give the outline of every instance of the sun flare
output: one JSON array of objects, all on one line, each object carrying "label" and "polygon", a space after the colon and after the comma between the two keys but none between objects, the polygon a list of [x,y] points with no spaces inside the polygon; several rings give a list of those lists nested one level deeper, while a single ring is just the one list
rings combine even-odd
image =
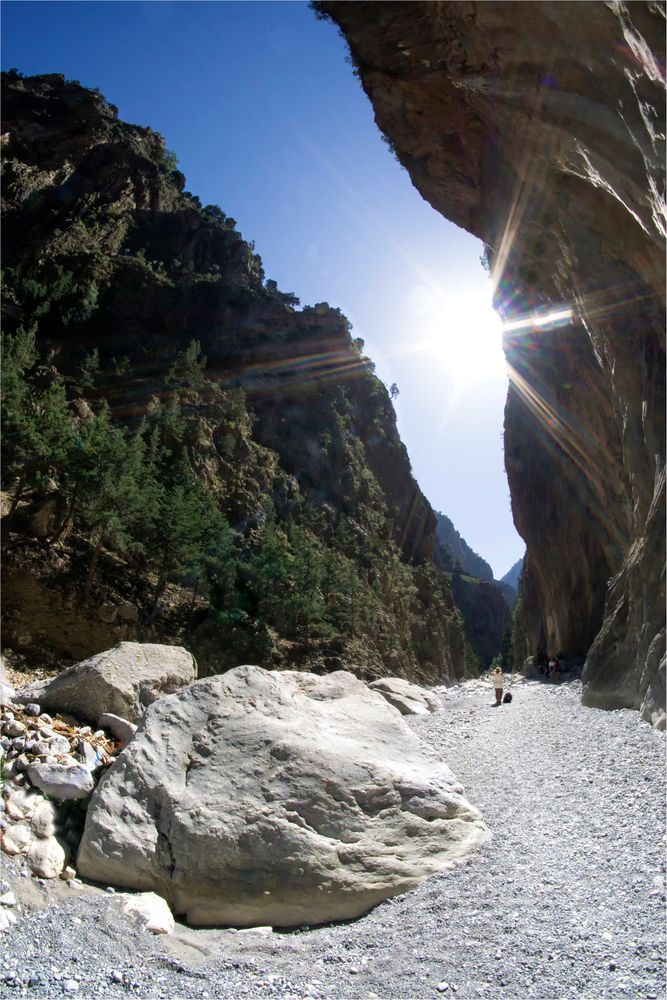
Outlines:
[{"label": "sun flare", "polygon": [[502,347],[502,322],[491,306],[491,291],[487,296],[479,293],[467,294],[419,286],[410,293],[410,307],[423,332],[423,349],[431,355],[435,364],[462,384],[477,384],[507,377],[507,368]]}]

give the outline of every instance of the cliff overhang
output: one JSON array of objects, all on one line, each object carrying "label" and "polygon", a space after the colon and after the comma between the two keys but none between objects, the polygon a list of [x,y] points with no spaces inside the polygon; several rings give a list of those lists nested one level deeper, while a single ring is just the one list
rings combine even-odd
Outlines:
[{"label": "cliff overhang", "polygon": [[[664,524],[665,456],[664,54],[665,6],[657,3],[330,2],[314,5],[336,22],[349,43],[353,64],[374,109],[376,122],[417,189],[439,212],[485,241],[496,287],[496,305],[512,325],[504,338],[511,379],[505,416],[505,454],[515,525],[528,545],[523,590],[517,617],[516,656],[562,650],[585,655],[584,701],[599,707],[636,706],[654,725],[665,725],[665,621]],[[571,309],[566,323],[530,322],[530,317]]]}]

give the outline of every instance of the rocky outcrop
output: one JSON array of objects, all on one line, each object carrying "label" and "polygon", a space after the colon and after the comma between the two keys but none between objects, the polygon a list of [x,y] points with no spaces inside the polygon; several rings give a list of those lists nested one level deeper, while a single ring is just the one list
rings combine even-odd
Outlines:
[{"label": "rocky outcrop", "polygon": [[37,682],[17,692],[16,699],[20,703],[38,702],[43,709],[71,714],[77,718],[95,723],[105,714],[112,714],[132,723],[140,719],[147,707],[155,700],[193,682],[196,676],[196,664],[191,654],[183,648],[158,644],[122,642],[115,647],[78,664],[51,679]]},{"label": "rocky outcrop", "polygon": [[351,675],[342,671],[323,677],[297,672],[271,672],[245,665],[218,677],[203,680],[150,706],[135,737],[101,781],[91,800],[76,865],[83,876],[123,886],[156,891],[193,925],[307,925],[355,917],[387,897],[406,891],[432,873],[466,857],[489,835],[480,815],[462,796],[462,789],[445,764],[428,756],[417,738],[385,700]]},{"label": "rocky outcrop", "polygon": [[[352,59],[374,109],[377,123],[421,194],[445,216],[484,240],[497,290],[497,305],[508,322],[504,346],[512,374],[505,416],[505,452],[515,525],[527,544],[527,564],[517,621],[517,658],[521,660],[543,642],[549,652],[587,653],[583,700],[599,707],[635,706],[657,724],[664,715],[664,498],[665,494],[664,271],[664,7],[657,3],[345,3],[333,1],[315,5],[335,19],[350,44]],[[557,310],[573,310],[552,322],[546,317]]]}]

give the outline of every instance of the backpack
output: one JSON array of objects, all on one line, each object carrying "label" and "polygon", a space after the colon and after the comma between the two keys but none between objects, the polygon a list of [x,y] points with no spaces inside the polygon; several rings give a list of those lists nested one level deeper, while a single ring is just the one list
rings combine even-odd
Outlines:
[{"label": "backpack", "polygon": [[513,697],[511,692],[507,691],[504,695],[503,699],[503,703],[511,703]]}]

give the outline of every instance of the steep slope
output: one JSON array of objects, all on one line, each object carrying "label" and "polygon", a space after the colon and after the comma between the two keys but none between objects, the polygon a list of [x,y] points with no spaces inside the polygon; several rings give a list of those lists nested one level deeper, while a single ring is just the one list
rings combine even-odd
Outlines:
[{"label": "steep slope", "polygon": [[360,674],[398,673],[423,679],[460,676],[464,670],[463,633],[445,576],[433,563],[436,517],[414,481],[389,398],[340,311],[323,303],[298,310],[298,300],[265,278],[260,258],[218,206],[200,206],[158,133],[121,122],[102,96],[56,75],[27,78],[3,73],[3,317],[6,372],[5,387],[4,483],[11,511],[5,520],[7,592],[5,642],[28,655],[78,657],[108,646],[112,637],[178,637],[195,650],[203,669],[214,672],[250,660],[328,670],[351,664]]},{"label": "steep slope", "polygon": [[[314,6],[335,19],[350,44],[353,63],[374,108],[376,121],[419,191],[439,212],[484,240],[497,288],[497,306],[515,325],[505,333],[505,350],[513,372],[505,414],[505,454],[515,525],[528,546],[515,641],[518,662],[541,646],[586,655],[584,701],[600,707],[634,706],[656,724],[665,725],[664,504],[665,494],[664,269],[664,6],[657,3],[344,3],[331,0]],[[573,312],[559,323],[529,320],[565,306]]]},{"label": "steep slope", "polygon": [[506,584],[513,588],[513,589],[518,592],[519,582],[523,566],[523,557],[517,561],[499,581],[502,584]]},{"label": "steep slope", "polygon": [[513,609],[517,602],[520,580],[523,567],[523,558],[522,556],[499,581],[499,585],[504,596],[509,606]]},{"label": "steep slope", "polygon": [[440,512],[436,512],[437,523],[436,533],[440,549],[440,557],[446,569],[453,569],[457,560],[461,565],[462,569],[468,576],[487,581],[493,581],[493,571],[487,562],[475,552],[470,547],[454,526],[450,518]]}]

